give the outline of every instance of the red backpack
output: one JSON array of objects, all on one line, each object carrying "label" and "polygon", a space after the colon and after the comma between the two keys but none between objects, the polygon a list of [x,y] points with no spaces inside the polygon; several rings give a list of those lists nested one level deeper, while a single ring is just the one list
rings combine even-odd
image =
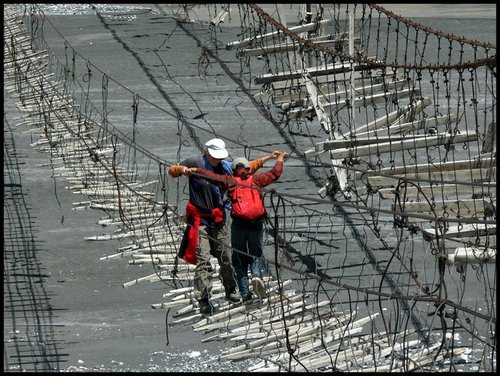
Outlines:
[{"label": "red backpack", "polygon": [[232,194],[231,202],[232,206],[232,214],[236,217],[247,220],[254,220],[262,217],[265,213],[265,209],[261,195],[259,190],[250,188],[252,186],[257,187],[253,182],[253,177],[251,174],[245,181],[238,177],[235,177],[238,183],[246,185],[247,187],[239,185],[236,186]]}]

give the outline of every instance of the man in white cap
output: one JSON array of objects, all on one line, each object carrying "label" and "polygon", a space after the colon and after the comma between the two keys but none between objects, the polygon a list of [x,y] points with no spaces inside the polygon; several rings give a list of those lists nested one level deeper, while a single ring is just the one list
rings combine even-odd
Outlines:
[{"label": "man in white cap", "polygon": [[[220,267],[219,273],[225,290],[226,299],[233,303],[240,302],[240,296],[237,291],[237,285],[232,264],[232,250],[228,244],[228,236],[225,224],[225,195],[226,191],[216,184],[211,183],[199,176],[189,175],[189,200],[186,207],[186,218],[187,226],[180,246],[179,257],[190,263],[196,265],[194,280],[194,295],[199,304],[200,312],[204,314],[213,314],[214,308],[209,300],[212,286],[212,275],[213,271],[210,261],[211,256],[217,257]],[[190,168],[194,167],[207,169],[218,174],[232,175],[232,165],[230,161],[225,160],[228,156],[224,140],[215,138],[206,142],[203,155],[185,159],[177,165],[171,165],[168,172],[170,176],[175,178],[187,174]],[[264,157],[250,162],[253,170],[259,169],[267,160],[278,157],[280,152],[276,151]],[[209,248],[199,243],[199,226],[204,226],[208,236]]]}]

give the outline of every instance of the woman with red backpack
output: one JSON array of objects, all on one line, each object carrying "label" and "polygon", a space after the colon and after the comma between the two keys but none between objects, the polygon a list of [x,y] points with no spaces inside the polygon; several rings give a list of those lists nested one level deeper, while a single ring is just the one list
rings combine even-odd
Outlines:
[{"label": "woman with red backpack", "polygon": [[250,162],[245,158],[236,158],[232,164],[233,176],[223,175],[201,168],[190,168],[187,173],[195,173],[207,178],[213,183],[217,183],[228,191],[232,208],[231,213],[232,220],[231,229],[231,246],[233,250],[232,261],[240,294],[244,303],[251,300],[253,295],[249,288],[248,273],[249,266],[252,277],[252,291],[261,299],[267,294],[262,280],[264,267],[264,260],[262,256],[262,247],[263,231],[266,212],[261,193],[257,188],[265,187],[279,179],[283,170],[283,161],[289,154],[283,151],[279,155],[275,164],[271,170],[263,173],[254,174],[250,166]]}]

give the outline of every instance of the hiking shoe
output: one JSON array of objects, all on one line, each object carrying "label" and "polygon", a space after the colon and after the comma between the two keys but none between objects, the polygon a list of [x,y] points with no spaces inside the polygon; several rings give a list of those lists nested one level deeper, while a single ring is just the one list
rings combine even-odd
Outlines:
[{"label": "hiking shoe", "polygon": [[251,281],[253,292],[260,298],[264,298],[266,295],[266,289],[263,282],[261,278],[257,277],[253,277]]},{"label": "hiking shoe", "polygon": [[197,302],[199,303],[199,307],[200,313],[204,314],[205,315],[211,315],[215,312],[215,308],[208,299],[204,299]]},{"label": "hiking shoe", "polygon": [[242,302],[245,303],[246,303],[252,300],[253,297],[251,292],[249,292],[249,293],[242,296]]},{"label": "hiking shoe", "polygon": [[239,303],[241,299],[240,295],[235,291],[231,291],[233,292],[226,293],[226,299],[232,303]]}]

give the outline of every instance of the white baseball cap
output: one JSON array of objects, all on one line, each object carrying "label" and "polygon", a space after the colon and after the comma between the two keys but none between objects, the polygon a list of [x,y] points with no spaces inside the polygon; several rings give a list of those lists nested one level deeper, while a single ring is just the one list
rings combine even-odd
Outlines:
[{"label": "white baseball cap", "polygon": [[221,139],[214,138],[206,142],[205,146],[210,156],[216,159],[222,159],[227,158],[229,154],[228,153],[225,147],[225,142]]}]

